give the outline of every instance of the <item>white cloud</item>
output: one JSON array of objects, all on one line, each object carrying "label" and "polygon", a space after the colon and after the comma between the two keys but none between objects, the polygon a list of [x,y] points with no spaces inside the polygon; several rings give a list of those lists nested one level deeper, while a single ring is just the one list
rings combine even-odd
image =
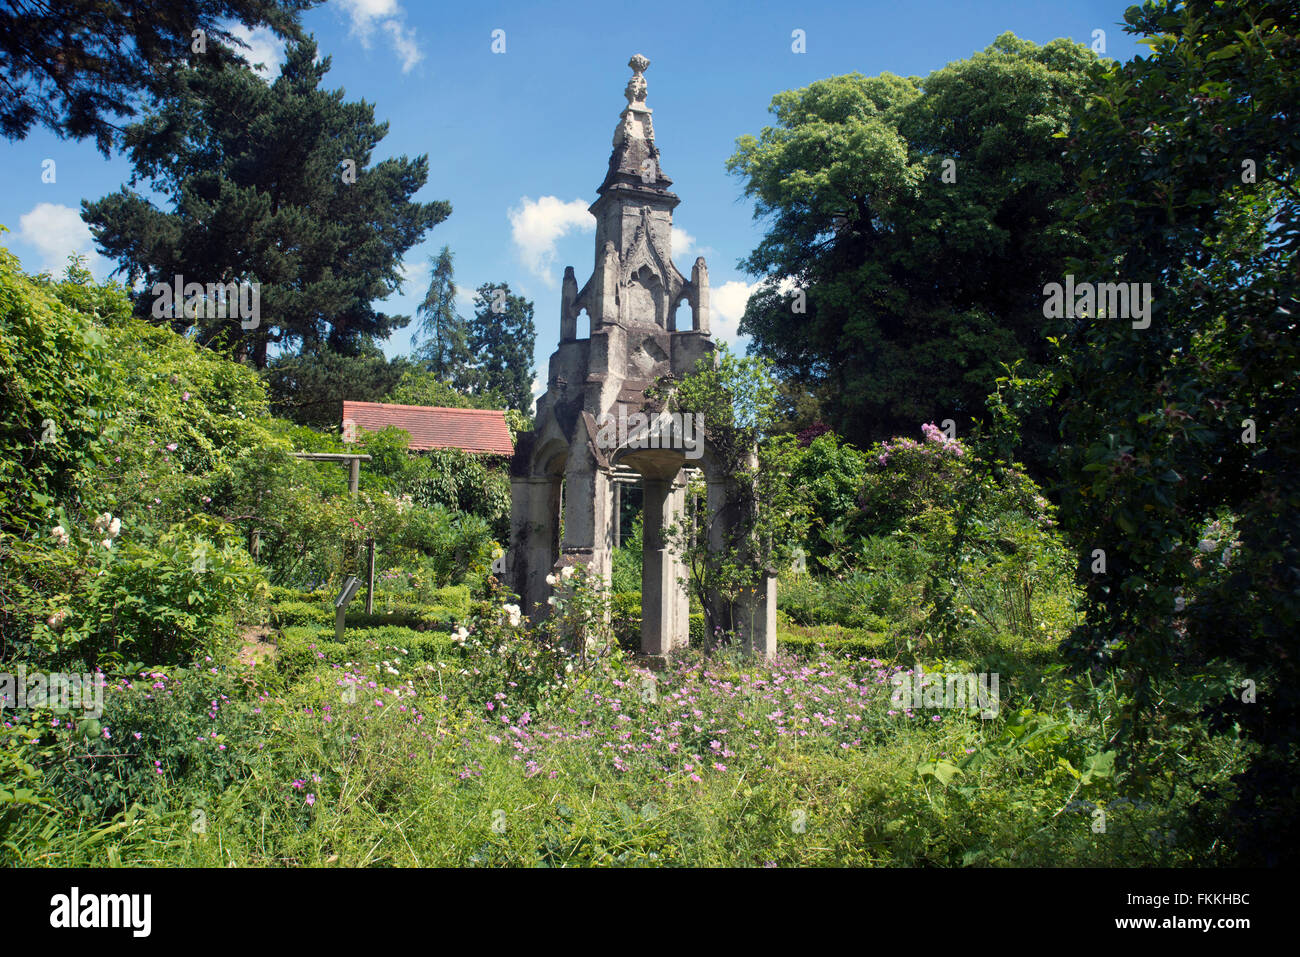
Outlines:
[{"label": "white cloud", "polygon": [[390,294],[389,299],[414,297],[417,302],[421,300],[430,280],[431,268],[427,260],[422,258],[414,262],[404,261],[398,265],[398,270],[401,280],[401,291]]},{"label": "white cloud", "polygon": [[102,279],[111,270],[112,264],[94,250],[93,238],[89,226],[82,220],[78,210],[64,205],[42,202],[20,217],[18,238],[36,248],[42,259],[38,269],[51,271],[56,276],[62,275],[71,254],[87,255],[87,266],[95,277]]},{"label": "white cloud", "polygon": [[739,281],[732,280],[710,289],[710,329],[714,337],[733,342],[739,337],[739,324],[750,296],[759,288],[759,283],[749,284]]},{"label": "white cloud", "polygon": [[351,21],[351,33],[358,37],[364,47],[369,48],[377,26],[388,35],[391,43],[400,60],[402,73],[409,73],[424,57],[417,43],[414,29],[405,23],[405,12],[397,0],[339,0],[339,4],[347,13]]},{"label": "white cloud", "polygon": [[672,228],[671,240],[673,256],[692,259],[696,257],[712,255],[714,251],[711,247],[700,245],[694,235],[674,224]]},{"label": "white cloud", "polygon": [[403,15],[398,0],[339,0],[339,5],[346,10],[352,21],[353,31],[364,38],[368,38],[376,23],[385,20]]},{"label": "white cloud", "polygon": [[527,197],[522,197],[520,206],[509,211],[513,240],[520,258],[525,265],[552,288],[559,283],[554,273],[557,240],[572,231],[585,232],[595,230],[595,219],[587,210],[588,203],[580,198],[565,203],[555,196],[544,196],[534,201]]},{"label": "white cloud", "polygon": [[[248,45],[248,49],[239,51],[262,77],[269,80],[277,75],[284,60],[284,44],[267,26],[251,30],[243,24],[233,24],[230,29],[231,34]],[[263,64],[261,68],[256,67],[258,63]]]},{"label": "white cloud", "polygon": [[402,61],[402,73],[408,73],[424,58],[416,42],[414,29],[397,20],[389,20],[383,24],[390,36],[393,46]]},{"label": "white cloud", "polygon": [[477,289],[471,289],[467,287],[458,285],[456,295],[454,299],[454,307],[460,317],[468,319],[474,315],[474,302],[477,295]]},{"label": "white cloud", "polygon": [[695,247],[695,238],[684,229],[674,225],[671,232],[671,245],[674,256],[689,256]]}]

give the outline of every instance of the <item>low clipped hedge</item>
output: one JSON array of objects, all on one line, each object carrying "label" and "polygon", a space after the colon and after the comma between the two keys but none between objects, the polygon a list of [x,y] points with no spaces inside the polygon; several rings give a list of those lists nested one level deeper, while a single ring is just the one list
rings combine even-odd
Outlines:
[{"label": "low clipped hedge", "polygon": [[314,592],[280,586],[271,586],[271,600],[273,604],[278,604],[290,602],[305,602],[314,604],[331,600],[331,596],[322,591]]},{"label": "low clipped hedge", "polygon": [[[468,586],[461,585],[442,588],[435,593],[439,603],[430,605],[396,602],[391,603],[376,601],[374,613],[367,614],[354,598],[346,614],[346,625],[350,628],[373,628],[385,626],[396,626],[420,631],[449,630],[467,615],[470,599]],[[279,629],[303,625],[332,626],[336,617],[332,599],[322,594],[307,597],[290,597],[277,601],[272,610],[272,621]]]},{"label": "low clipped hedge", "polygon": [[277,670],[288,679],[308,671],[321,662],[340,664],[347,661],[373,663],[384,661],[412,663],[432,662],[453,656],[456,652],[449,633],[420,631],[404,627],[391,625],[346,631],[344,642],[334,641],[334,630],[308,625],[286,627],[280,634],[276,659]]},{"label": "low clipped hedge", "polygon": [[899,650],[899,638],[886,632],[851,628],[835,625],[807,626],[790,625],[778,628],[778,649],[799,655],[815,656],[823,653],[841,657],[891,658]]}]

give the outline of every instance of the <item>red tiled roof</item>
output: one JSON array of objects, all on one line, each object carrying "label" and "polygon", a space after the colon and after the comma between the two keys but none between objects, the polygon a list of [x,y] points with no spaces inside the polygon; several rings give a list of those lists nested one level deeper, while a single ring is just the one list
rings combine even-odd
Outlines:
[{"label": "red tiled roof", "polygon": [[459,448],[470,452],[512,455],[514,450],[503,411],[419,406],[353,401],[344,400],[343,405],[343,421],[345,425],[350,419],[359,428],[374,432],[393,425],[411,434],[410,450],[424,450],[434,448]]}]

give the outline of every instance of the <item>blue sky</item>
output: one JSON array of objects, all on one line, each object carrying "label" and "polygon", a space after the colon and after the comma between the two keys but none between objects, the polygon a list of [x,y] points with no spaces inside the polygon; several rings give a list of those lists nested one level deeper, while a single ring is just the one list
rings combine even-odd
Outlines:
[{"label": "blue sky", "polygon": [[[697,254],[709,261],[715,333],[733,342],[751,282],[736,266],[762,235],[738,180],[724,171],[737,137],[762,130],[773,94],[842,73],[922,75],[983,48],[1004,30],[1040,43],[1062,36],[1091,43],[1094,30],[1105,30],[1106,56],[1127,60],[1140,50],[1120,28],[1125,3],[1069,0],[794,3],[737,2],[721,3],[427,3],[414,0],[332,0],[304,15],[304,25],[333,63],[325,84],[376,105],[376,117],[391,124],[380,155],[429,155],[429,181],[416,198],[450,200],[454,213],[408,254],[406,289],[386,302],[387,310],[412,315],[428,283],[428,258],[445,244],[452,248],[465,314],[471,291],[483,282],[505,282],[537,304],[537,368],[542,375],[558,338],[559,281],[570,263],[583,283],[593,267],[593,224],[585,209],[603,178],[633,52],[652,60],[646,75],[663,166],[682,202],[675,214],[674,258],[685,274]],[[65,142],[40,129],[22,143],[0,142],[0,173],[8,187],[0,198],[0,222],[11,230],[2,240],[31,271],[60,267],[70,252],[94,252],[89,232],[79,218],[80,200],[100,198],[128,181],[130,165],[119,156],[105,161],[89,142]],[[281,55],[269,37],[254,34],[254,59],[275,63]],[[410,351],[410,327],[395,334],[386,349],[391,356]],[[56,182],[42,183],[42,162],[55,159]],[[103,278],[113,266],[92,254],[92,271]],[[792,31],[806,35],[806,53],[792,52]],[[495,30],[504,31],[505,53],[492,52]]]}]

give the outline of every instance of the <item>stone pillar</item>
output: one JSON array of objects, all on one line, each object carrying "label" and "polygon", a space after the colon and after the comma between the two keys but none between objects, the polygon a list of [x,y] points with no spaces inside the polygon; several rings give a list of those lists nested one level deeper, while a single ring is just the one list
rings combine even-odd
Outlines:
[{"label": "stone pillar", "polygon": [[569,265],[565,270],[562,287],[561,322],[561,343],[577,339],[577,310],[575,306],[578,290],[573,267]]},{"label": "stone pillar", "polygon": [[741,635],[743,648],[748,653],[771,659],[777,652],[776,605],[776,575],[763,569],[758,586],[743,591],[736,604],[734,626]]},{"label": "stone pillar", "polygon": [[694,290],[692,302],[693,330],[707,334],[710,332],[710,296],[707,266],[703,257],[698,257],[693,267],[691,283]]},{"label": "stone pillar", "polygon": [[[776,575],[761,569],[758,584],[743,592],[733,605],[716,594],[707,597],[710,612],[716,625],[738,634],[746,652],[770,658],[776,654]],[[736,490],[728,479],[708,481],[706,515],[709,551],[720,552],[727,547],[737,523],[744,522],[742,504],[733,500]],[[747,558],[741,554],[740,560],[743,565]]]},{"label": "stone pillar", "polygon": [[[678,548],[671,551],[673,588],[672,596],[674,648],[686,649],[690,639],[689,567]],[[671,517],[669,524],[677,524],[680,536],[688,534],[687,524],[691,521],[688,512],[688,483],[684,470],[675,477],[667,511]]]},{"label": "stone pillar", "polygon": [[689,642],[689,601],[686,589],[681,580],[684,574],[679,554],[671,545],[664,531],[667,526],[684,522],[685,484],[680,474],[674,479],[644,478],[642,604],[642,649],[643,654],[661,656],[685,648]]},{"label": "stone pillar", "polygon": [[556,558],[559,511],[560,480],[558,476],[512,477],[511,537],[508,560],[510,565],[510,584],[520,598],[522,611],[535,621],[544,618],[550,589],[544,580]]},{"label": "stone pillar", "polygon": [[571,456],[565,479],[564,538],[561,550],[560,565],[581,563],[600,576],[607,585],[610,581],[612,566],[611,546],[612,542],[612,483],[609,473],[595,466],[588,456]]}]

